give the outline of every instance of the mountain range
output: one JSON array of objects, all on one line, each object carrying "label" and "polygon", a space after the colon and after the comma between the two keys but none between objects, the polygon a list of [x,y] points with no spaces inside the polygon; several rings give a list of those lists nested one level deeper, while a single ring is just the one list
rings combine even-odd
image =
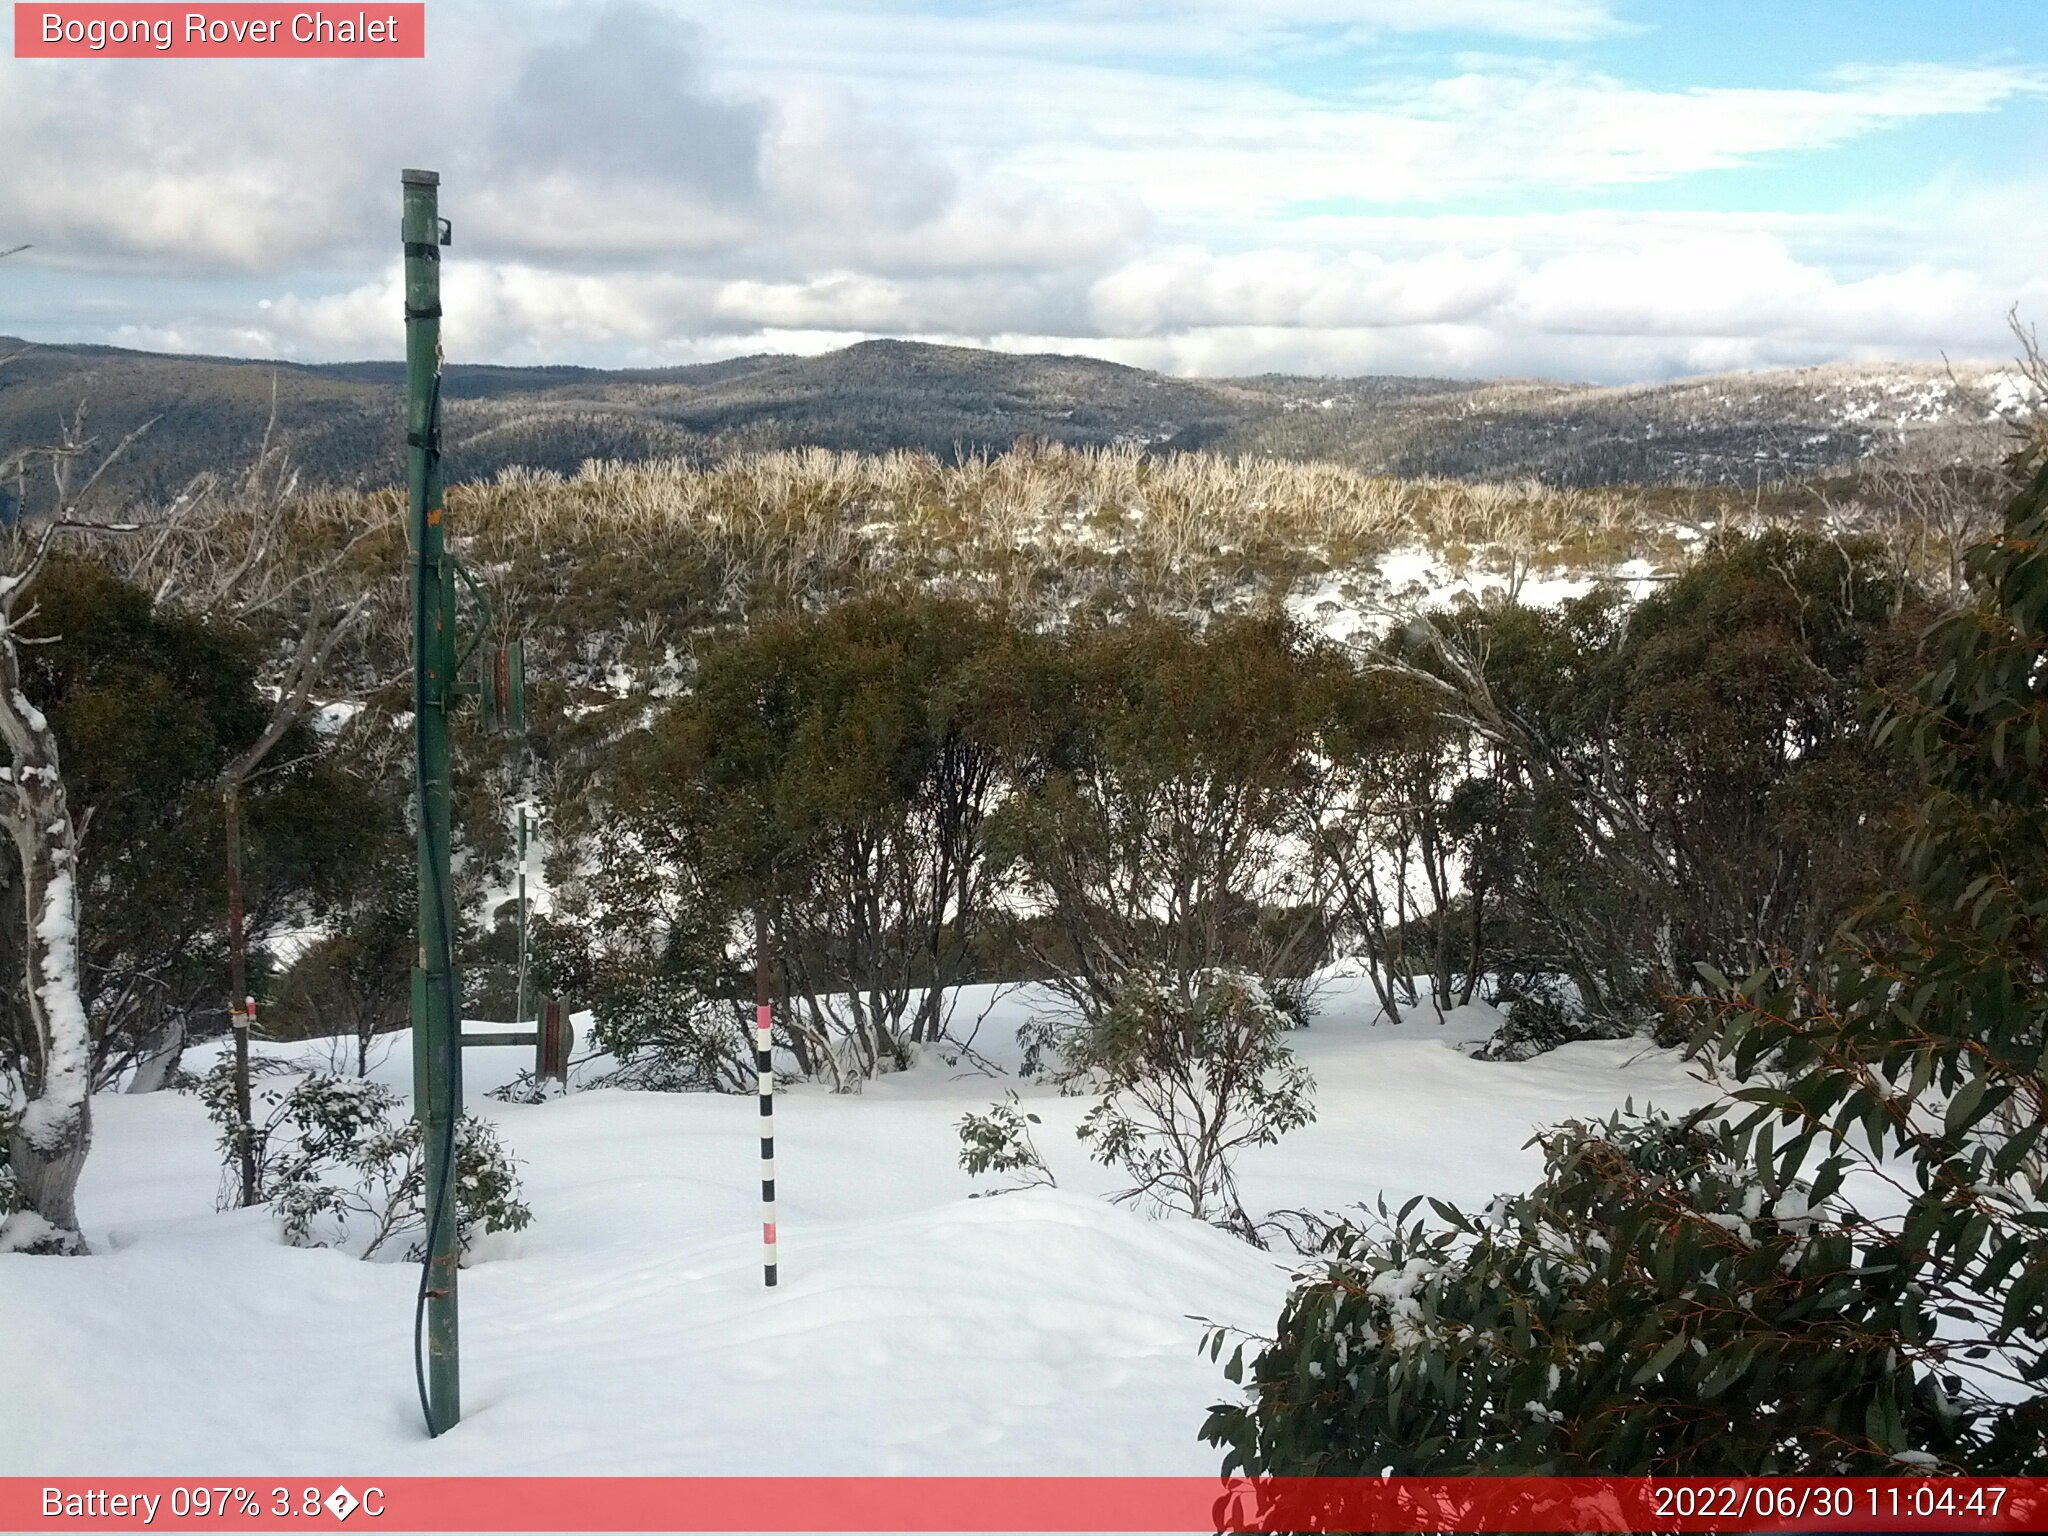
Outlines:
[{"label": "mountain range", "polygon": [[[714,458],[734,451],[801,446],[957,455],[1008,450],[1020,437],[1081,446],[1135,445],[1151,453],[1195,450],[1328,460],[1389,475],[1534,480],[1557,486],[1690,483],[1764,485],[1831,474],[1902,447],[1953,459],[1983,454],[1995,441],[1999,412],[2024,398],[2021,378],[2009,370],[1904,364],[1823,366],[1608,387],[1535,380],[1464,380],[1400,376],[1181,378],[1076,355],[1020,354],[880,339],[817,356],[760,355],[658,370],[451,365],[444,376],[446,467],[450,481],[486,478],[515,465],[572,474],[587,459]],[[270,427],[305,483],[373,488],[401,477],[403,364],[393,361],[305,365],[0,340],[0,452],[54,440],[59,422],[83,407],[89,432],[103,445],[149,423],[107,478],[112,493],[147,498],[171,497],[202,472],[232,471],[251,462]]]}]

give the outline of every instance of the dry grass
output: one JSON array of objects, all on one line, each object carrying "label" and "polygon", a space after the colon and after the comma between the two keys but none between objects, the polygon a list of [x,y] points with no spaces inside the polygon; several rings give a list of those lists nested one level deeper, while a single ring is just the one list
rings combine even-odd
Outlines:
[{"label": "dry grass", "polygon": [[707,570],[713,603],[728,618],[760,605],[802,602],[886,578],[969,585],[1021,607],[1067,606],[1078,600],[1213,607],[1251,593],[1282,593],[1307,574],[1361,566],[1391,547],[1416,543],[1502,554],[1566,549],[1644,529],[1641,502],[1631,493],[1556,492],[1531,482],[1503,485],[1391,480],[1330,465],[1192,455],[1153,460],[1136,451],[1048,448],[948,465],[919,453],[863,456],[814,450],[747,455],[701,471],[679,463],[591,464],[573,478],[519,472],[451,496],[451,516],[482,560],[516,563],[537,549],[556,560],[621,554]]},{"label": "dry grass", "polygon": [[[1422,547],[1457,567],[1601,576],[1636,558],[1670,570],[1686,557],[1677,530],[1825,516],[1824,508],[1765,507],[1720,489],[1558,490],[1528,480],[1504,483],[1386,479],[1327,464],[1193,454],[1152,459],[1133,449],[1077,450],[1053,446],[950,465],[914,452],[867,456],[813,449],[741,455],[704,469],[678,461],[588,464],[573,477],[521,470],[448,493],[453,545],[491,590],[503,625],[533,637],[552,676],[595,681],[617,663],[637,670],[689,652],[697,633],[766,611],[824,603],[882,585],[907,582],[996,600],[1041,621],[1145,607],[1199,613],[1272,604],[1326,583],[1365,592],[1385,552]],[[313,562],[347,546],[361,580],[386,592],[372,666],[404,657],[403,498],[387,493],[303,495],[283,510],[290,528],[269,531],[276,560]]]}]

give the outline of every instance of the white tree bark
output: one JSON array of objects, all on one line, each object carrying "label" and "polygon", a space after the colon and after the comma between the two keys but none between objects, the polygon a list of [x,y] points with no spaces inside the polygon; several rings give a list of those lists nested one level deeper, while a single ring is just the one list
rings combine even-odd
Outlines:
[{"label": "white tree bark", "polygon": [[24,606],[45,565],[52,541],[105,473],[152,423],[137,428],[116,444],[74,493],[71,470],[87,449],[82,406],[54,446],[16,450],[0,459],[0,470],[21,475],[34,463],[46,461],[56,493],[56,509],[38,532],[10,529],[5,573],[0,575],[0,733],[12,760],[0,793],[0,816],[14,841],[23,879],[25,992],[30,1018],[29,1051],[11,1066],[9,1087],[24,1098],[8,1132],[8,1161],[22,1207],[0,1222],[0,1251],[82,1254],[87,1248],[76,1211],[76,1190],[91,1140],[92,1040],[80,984],[78,833],[66,794],[54,729],[22,690],[18,626],[30,610]]},{"label": "white tree bark", "polygon": [[61,1254],[86,1251],[74,1197],[90,1140],[91,1039],[79,983],[79,909],[77,879],[77,833],[66,797],[54,731],[45,717],[22,693],[14,609],[41,565],[40,551],[27,572],[11,581],[0,599],[0,736],[9,746],[12,762],[4,799],[4,819],[15,844],[23,878],[26,982],[34,1055],[23,1063],[27,1101],[9,1137],[9,1158],[24,1207],[0,1227],[0,1249]]},{"label": "white tree bark", "polygon": [[179,1069],[187,1037],[184,1018],[173,1013],[165,1019],[148,1050],[137,1062],[125,1091],[132,1094],[150,1093],[166,1088]]}]

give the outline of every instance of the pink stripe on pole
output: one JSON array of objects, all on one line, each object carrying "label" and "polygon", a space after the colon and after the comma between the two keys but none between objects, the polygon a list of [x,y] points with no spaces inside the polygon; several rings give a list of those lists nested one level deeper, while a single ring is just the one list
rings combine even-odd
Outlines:
[{"label": "pink stripe on pole", "polygon": [[776,1223],[770,1221],[763,1224],[764,1243],[774,1244],[776,1240]]},{"label": "pink stripe on pole", "polygon": [[771,1005],[764,1003],[757,1005],[757,1028],[767,1029],[772,1027],[772,1014]]}]

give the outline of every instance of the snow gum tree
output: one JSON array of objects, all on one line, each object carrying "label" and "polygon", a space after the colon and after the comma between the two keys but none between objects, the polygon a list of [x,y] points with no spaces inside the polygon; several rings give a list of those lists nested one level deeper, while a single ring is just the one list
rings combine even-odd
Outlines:
[{"label": "snow gum tree", "polygon": [[1341,657],[1285,623],[1257,617],[1224,619],[1205,631],[1172,620],[1142,617],[1085,629],[1066,639],[1052,664],[1060,675],[1059,704],[1001,817],[998,842],[1013,860],[1034,914],[1026,932],[1047,985],[1064,1000],[1069,1026],[1104,1020],[1136,986],[1164,988],[1183,1010],[1195,1006],[1206,976],[1222,968],[1242,971],[1283,990],[1307,975],[1324,956],[1328,866],[1304,856],[1302,805],[1315,799],[1323,770],[1318,750],[1332,688],[1349,671]]},{"label": "snow gum tree", "polygon": [[[216,786],[220,770],[263,733],[270,706],[263,696],[260,640],[241,629],[163,605],[90,558],[55,553],[35,584],[33,619],[23,618],[22,690],[45,714],[61,750],[67,795],[82,834],[79,898],[86,917],[80,944],[80,985],[92,1031],[94,1088],[145,1077],[164,1037],[216,1033],[223,1023],[225,864]],[[369,831],[380,822],[396,825],[397,809],[345,764],[333,743],[302,725],[284,734],[268,770],[250,780],[243,803],[247,932],[255,958],[247,991],[268,992],[268,944],[282,932],[325,919],[370,884]],[[0,966],[17,973],[21,933],[0,929]],[[18,1025],[0,1014],[0,1053]],[[13,901],[14,880],[0,872],[0,886]]]},{"label": "snow gum tree", "polygon": [[1548,610],[1494,603],[1419,622],[1374,659],[1374,667],[1435,693],[1447,721],[1481,748],[1482,769],[1460,812],[1468,870],[1487,884],[1499,918],[1486,962],[1494,975],[1569,980],[1583,1029],[1613,1034],[1671,1023],[1670,999],[1689,991],[1701,962],[1738,975],[1781,950],[1810,966],[1844,918],[1885,888],[1888,856],[1911,804],[1911,773],[1877,747],[1870,724],[1882,697],[1911,681],[1915,643],[1932,615],[1874,545],[1787,530],[1718,542],[1683,573],[1637,604],[1608,588]]},{"label": "snow gum tree", "polygon": [[[10,590],[4,730],[14,762],[5,788],[19,856],[0,888],[23,920],[0,930],[0,967],[20,978],[0,1013],[0,1071],[24,1108],[46,1080],[55,1014],[47,998],[49,966],[58,963],[84,1017],[86,1091],[145,1075],[157,1041],[218,1027],[223,1017],[222,832],[214,796],[220,768],[262,736],[269,709],[257,685],[259,643],[241,629],[151,603],[148,593],[118,578],[95,559],[55,549],[33,554],[27,580]],[[247,931],[259,942],[320,917],[360,882],[365,830],[378,820],[376,799],[355,776],[336,770],[318,737],[301,724],[279,735],[279,761],[250,784],[245,804],[250,873]],[[35,1177],[33,1150],[10,1158],[14,1184],[64,1215],[63,1174]],[[68,926],[42,910],[58,868],[69,877],[60,893],[81,919]],[[261,951],[248,991],[266,990]],[[12,1136],[35,1130],[38,1116],[24,1113]]]},{"label": "snow gum tree", "polygon": [[33,538],[17,534],[18,556],[0,589],[0,737],[9,747],[10,767],[0,806],[19,860],[24,931],[22,984],[30,1030],[29,1050],[22,1054],[10,1094],[20,1098],[7,1141],[15,1198],[21,1205],[0,1228],[0,1248],[60,1255],[85,1251],[76,1206],[77,1185],[91,1141],[92,1039],[80,983],[80,924],[78,834],[65,788],[57,736],[47,717],[23,692],[19,626],[58,525],[54,521]]},{"label": "snow gum tree", "polygon": [[[600,785],[609,814],[594,838],[593,869],[550,926],[542,968],[568,985],[602,988],[602,1032],[619,1045],[680,1046],[691,1078],[722,1082],[751,1012],[752,991],[735,966],[752,962],[754,917],[767,916],[776,971],[788,991],[784,1038],[803,1072],[845,1088],[904,1064],[912,1048],[944,1035],[955,989],[977,965],[998,871],[988,849],[989,819],[1009,776],[1013,737],[1041,713],[1016,695],[1031,640],[1000,615],[952,600],[882,594],[824,612],[768,619],[704,645],[689,692],[620,743]],[[695,999],[730,1004],[726,1029],[706,1031]]]},{"label": "snow gum tree", "polygon": [[1471,857],[1458,813],[1480,778],[1476,740],[1447,721],[1428,692],[1397,674],[1369,668],[1333,688],[1318,772],[1303,775],[1302,822],[1308,848],[1323,877],[1333,927],[1340,939],[1355,940],[1382,1011],[1390,1019],[1421,1001],[1414,981],[1418,970],[1428,973],[1430,999],[1437,1012],[1471,1001],[1480,980],[1490,893],[1487,865]]}]

